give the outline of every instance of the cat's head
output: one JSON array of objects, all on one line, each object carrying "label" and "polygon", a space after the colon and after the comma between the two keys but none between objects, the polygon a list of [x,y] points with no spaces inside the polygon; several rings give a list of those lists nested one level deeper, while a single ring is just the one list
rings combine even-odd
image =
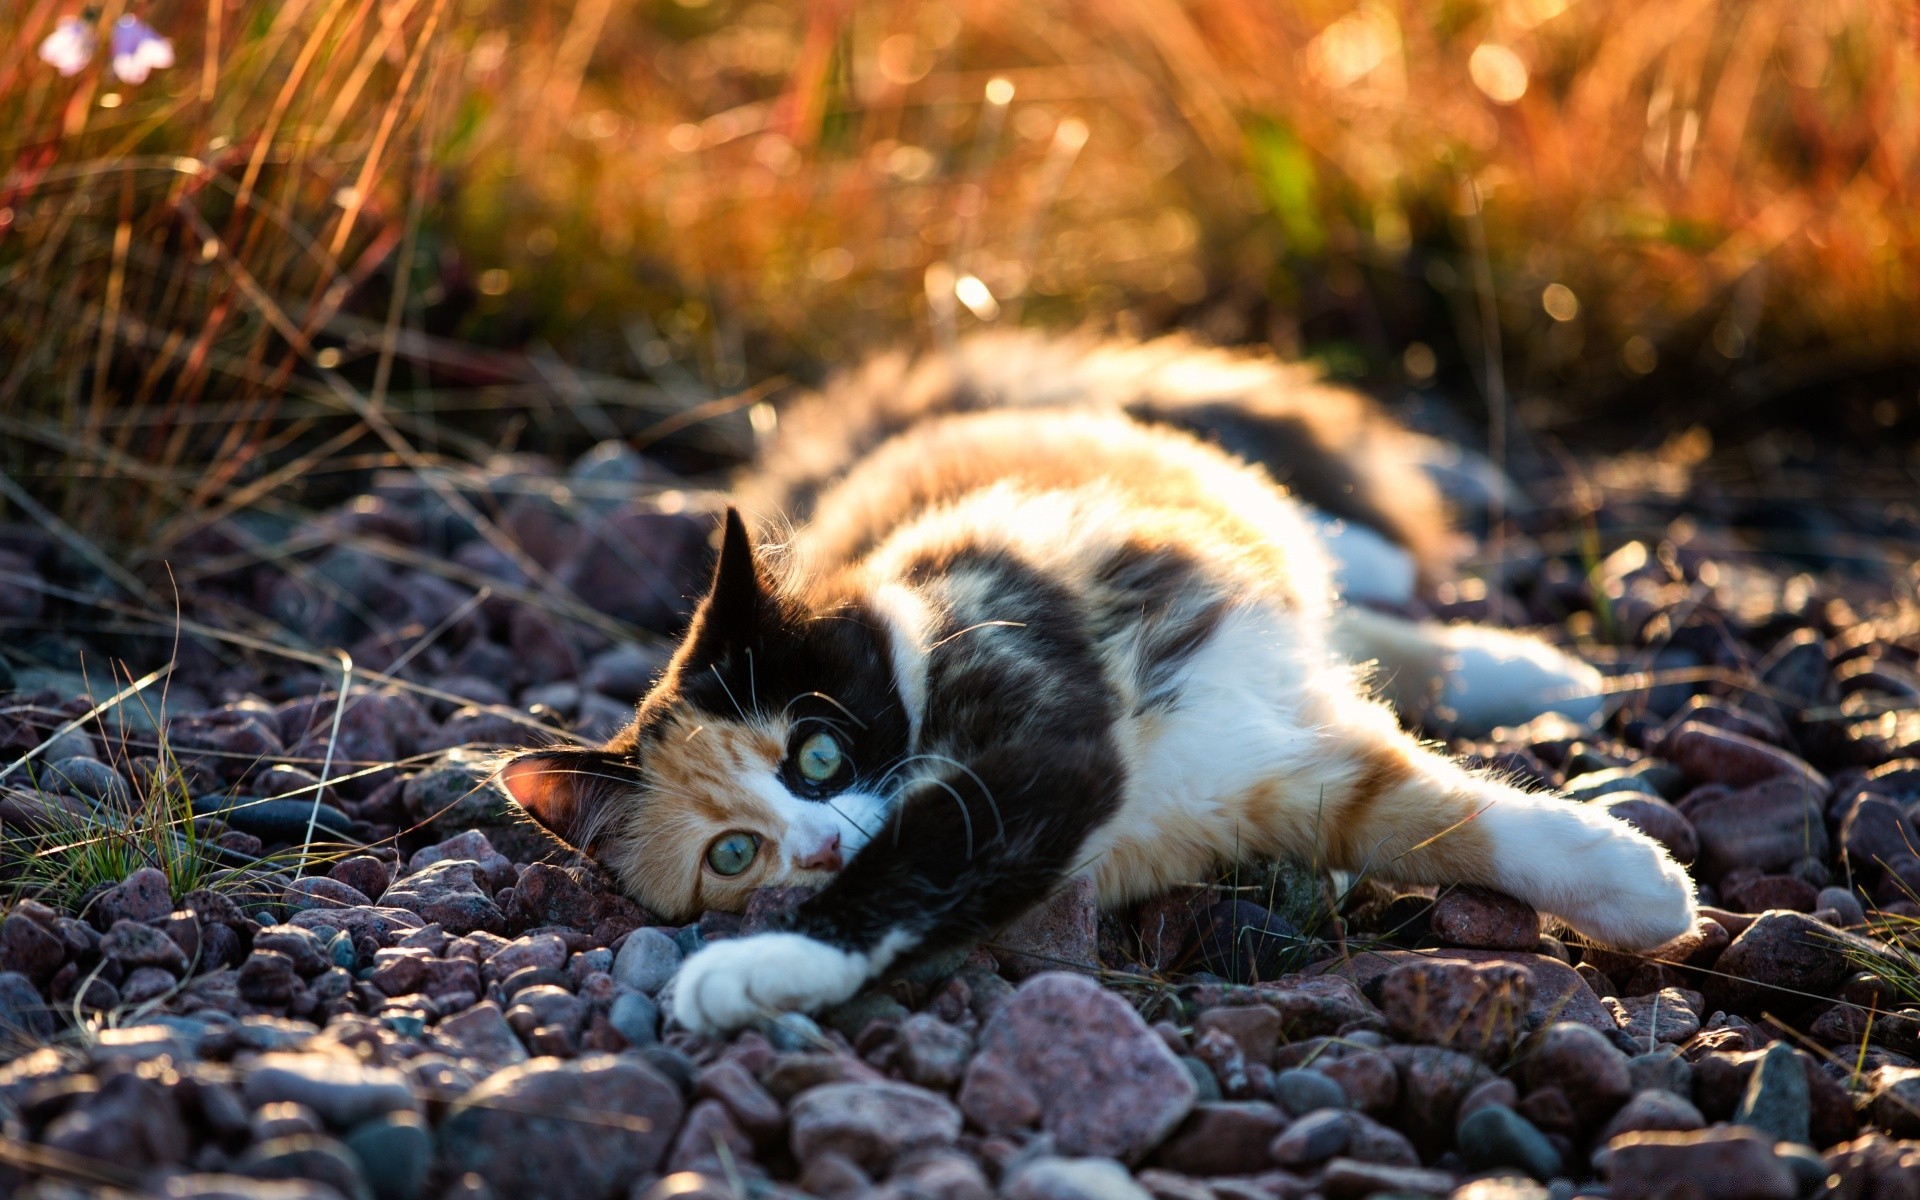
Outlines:
[{"label": "cat's head", "polygon": [[896,688],[888,628],[858,593],[808,598],[769,579],[736,512],[729,510],[713,580],[667,670],[641,703],[634,721],[602,747],[544,749],[510,759],[497,778],[512,799],[551,833],[601,862],[641,904],[671,920],[689,920],[710,909],[742,911],[751,892],[761,887],[824,884],[877,833],[888,812],[886,775],[906,756],[910,722]]}]

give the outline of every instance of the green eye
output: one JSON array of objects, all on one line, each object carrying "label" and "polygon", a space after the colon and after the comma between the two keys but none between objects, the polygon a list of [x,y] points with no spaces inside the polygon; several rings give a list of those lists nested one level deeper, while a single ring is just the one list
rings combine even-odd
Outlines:
[{"label": "green eye", "polygon": [[716,840],[710,847],[706,856],[708,866],[722,876],[735,876],[746,870],[756,857],[759,846],[758,840],[749,833],[730,833]]},{"label": "green eye", "polygon": [[797,768],[803,778],[814,783],[824,783],[835,777],[840,771],[844,762],[844,755],[836,739],[829,733],[821,732],[813,735],[801,744],[797,757]]}]

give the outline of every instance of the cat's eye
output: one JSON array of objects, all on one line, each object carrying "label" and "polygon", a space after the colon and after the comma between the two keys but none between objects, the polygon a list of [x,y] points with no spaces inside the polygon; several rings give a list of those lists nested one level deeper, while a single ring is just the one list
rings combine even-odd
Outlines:
[{"label": "cat's eye", "polygon": [[718,874],[729,877],[739,875],[751,865],[757,855],[760,840],[749,833],[735,832],[720,837],[709,848],[706,855],[707,865]]},{"label": "cat's eye", "polygon": [[811,783],[827,783],[840,773],[846,757],[832,733],[820,732],[812,735],[801,744],[796,757],[796,766],[801,777]]}]

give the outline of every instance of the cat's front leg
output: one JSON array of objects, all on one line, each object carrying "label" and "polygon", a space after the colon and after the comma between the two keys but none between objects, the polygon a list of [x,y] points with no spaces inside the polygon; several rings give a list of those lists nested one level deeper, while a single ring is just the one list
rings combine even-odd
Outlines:
[{"label": "cat's front leg", "polygon": [[670,1003],[674,1018],[694,1032],[718,1034],[766,1019],[784,1010],[817,1011],[849,999],[901,958],[969,944],[1005,925],[1048,895],[1075,866],[1085,840],[1117,807],[1122,774],[1109,747],[1081,742],[1068,746],[1040,743],[970,755],[965,766],[938,764],[906,789],[896,812],[865,849],[831,884],[794,910],[787,929],[715,943],[692,955],[673,982]]}]

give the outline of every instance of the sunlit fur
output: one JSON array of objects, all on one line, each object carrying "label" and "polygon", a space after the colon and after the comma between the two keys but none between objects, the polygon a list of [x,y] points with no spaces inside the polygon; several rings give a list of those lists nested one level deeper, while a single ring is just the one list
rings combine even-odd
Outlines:
[{"label": "sunlit fur", "polygon": [[[889,357],[802,407],[741,497],[759,537],[731,525],[714,584],[678,654],[627,730],[601,750],[553,762],[587,780],[561,803],[523,786],[513,793],[558,834],[596,854],[640,901],[673,920],[744,906],[755,887],[831,883],[794,918],[808,938],[855,953],[817,1002],[894,957],[982,935],[1072,873],[1091,873],[1103,904],[1116,905],[1206,877],[1240,856],[1278,856],[1415,883],[1472,882],[1509,890],[1614,945],[1650,947],[1687,929],[1693,909],[1687,877],[1653,841],[1602,813],[1470,771],[1418,743],[1368,689],[1369,672],[1395,680],[1395,695],[1442,696],[1459,635],[1391,617],[1353,621],[1334,594],[1326,548],[1301,499],[1407,546],[1428,575],[1442,569],[1449,537],[1406,435],[1360,397],[1315,383],[1294,368],[1162,342],[1145,346],[999,337],[919,361]],[[857,785],[824,802],[795,795],[781,774],[800,721],[858,742]],[[701,1019],[723,1028],[757,995],[742,948],[696,971],[717,998]],[[714,839],[736,829],[762,838],[749,870],[727,879],[704,864]],[[836,833],[853,866],[838,873],[800,867],[808,848]],[[1545,680],[1582,678],[1557,652],[1531,645]],[[1215,427],[1235,449],[1266,447],[1259,466],[1191,435]]]}]

